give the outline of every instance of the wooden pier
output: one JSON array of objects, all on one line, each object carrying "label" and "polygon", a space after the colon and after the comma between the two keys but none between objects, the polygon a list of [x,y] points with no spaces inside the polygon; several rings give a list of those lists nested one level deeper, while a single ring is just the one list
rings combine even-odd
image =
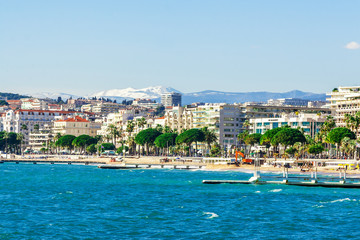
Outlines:
[{"label": "wooden pier", "polygon": [[[313,172],[312,171],[310,176],[289,176],[288,169],[285,165],[285,160],[284,162],[283,177],[275,176],[265,176],[263,179],[260,175],[260,166],[259,161],[255,160],[254,168],[254,174],[248,181],[244,180],[203,180],[202,182],[205,184],[251,184],[255,185],[276,184],[289,185],[293,186],[314,187],[340,188],[360,188],[360,178],[348,178],[346,174],[346,169],[340,170],[339,174],[339,178],[319,177],[318,178],[317,169]],[[273,180],[279,178],[282,180]],[[264,180],[267,178],[272,180]]]},{"label": "wooden pier", "polygon": [[64,159],[2,159],[1,158],[0,163],[17,163],[15,164],[23,163],[42,164],[67,164],[72,165],[70,164],[75,164],[92,165],[105,164],[109,161],[105,160],[100,160],[102,161],[96,160],[84,160]]},{"label": "wooden pier", "polygon": [[102,169],[138,169],[159,168],[163,169],[163,168],[191,170],[189,169],[200,169],[205,167],[207,165],[203,165],[197,164],[199,165],[183,164],[161,164],[157,163],[145,164],[135,164],[131,163],[129,164],[109,164],[99,165],[98,167]]}]

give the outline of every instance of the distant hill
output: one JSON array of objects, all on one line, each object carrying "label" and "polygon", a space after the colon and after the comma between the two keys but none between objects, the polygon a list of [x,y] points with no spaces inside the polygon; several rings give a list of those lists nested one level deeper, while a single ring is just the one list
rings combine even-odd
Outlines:
[{"label": "distant hill", "polygon": [[7,98],[9,100],[18,100],[22,98],[28,98],[31,96],[22,95],[11,93],[1,93],[0,91],[0,97]]},{"label": "distant hill", "polygon": [[298,90],[295,90],[283,93],[263,92],[229,92],[211,91],[207,91],[198,92],[192,93],[185,93],[183,96],[183,103],[186,104],[196,102],[202,102],[217,103],[221,102],[228,103],[233,103],[256,102],[265,102],[270,99],[287,98],[297,98],[315,101],[326,101],[326,94],[319,94],[307,92],[303,92]]},{"label": "distant hill", "polygon": [[[225,92],[209,90],[204,91],[191,93],[183,93],[183,104],[189,104],[195,102],[222,103],[229,103],[260,102],[265,102],[269,99],[286,98],[297,98],[310,100],[317,101],[326,101],[326,95],[307,92],[303,92],[298,90],[295,90],[283,93],[263,92]],[[90,95],[90,97],[102,97],[106,98],[115,99],[118,101],[125,99],[146,98],[153,99],[160,101],[161,93],[172,92],[181,92],[173,88],[160,86],[151,87],[140,89],[129,88],[125,89],[116,89],[99,92],[94,94]]]},{"label": "distant hill", "polygon": [[61,97],[63,101],[64,100],[71,98],[76,99],[80,97],[80,96],[75,95],[71,94],[56,92],[41,92],[37,93],[34,93],[30,95],[33,97],[43,99],[48,99],[46,98],[53,99],[58,99],[56,98]]},{"label": "distant hill", "polygon": [[[183,95],[182,101],[184,105],[196,102],[215,103],[233,103],[256,102],[265,102],[270,99],[287,98],[297,98],[315,101],[326,101],[326,95],[296,90],[282,93],[268,92],[265,91],[261,92],[224,92],[220,91],[206,90],[206,91],[187,93],[182,93]],[[138,98],[149,99],[153,99],[159,102],[162,93],[171,92],[182,92],[170,87],[156,86],[154,87],[150,87],[139,89],[130,88],[122,89],[115,89],[102,91],[86,96],[86,98],[93,97],[97,97],[108,98],[120,102],[125,99],[130,100]],[[40,98],[49,98],[56,99],[60,96],[64,99],[68,99],[69,97],[76,98],[81,97],[65,93],[52,93],[47,92],[43,93],[30,94],[33,96]]]}]

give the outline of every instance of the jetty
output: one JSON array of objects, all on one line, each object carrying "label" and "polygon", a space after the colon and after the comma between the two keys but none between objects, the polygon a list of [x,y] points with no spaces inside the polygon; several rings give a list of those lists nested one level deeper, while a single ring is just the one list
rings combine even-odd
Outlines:
[{"label": "jetty", "polygon": [[68,165],[74,164],[93,165],[101,164],[105,164],[109,161],[107,160],[101,160],[95,159],[97,160],[86,159],[82,160],[68,159],[53,159],[49,158],[51,159],[2,159],[1,158],[0,163],[14,163],[18,164],[21,163],[40,164],[70,164]]},{"label": "jetty", "polygon": [[122,159],[123,158],[118,159],[113,157],[97,157],[93,158],[85,157],[71,156],[74,158],[69,157],[53,156],[49,157],[40,157],[22,158],[18,157],[6,158],[1,158],[0,163],[13,163],[18,164],[22,163],[27,164],[65,164],[72,165],[70,164],[87,165],[96,165],[102,169],[147,169],[152,168],[163,169],[182,169],[186,170],[197,169],[201,169],[206,167],[206,164],[201,162],[197,159],[166,159],[166,162],[164,159],[153,157],[146,157],[138,158],[130,157]]},{"label": "jetty", "polygon": [[181,163],[166,163],[168,164],[162,163],[125,163],[115,164],[109,163],[111,164],[107,164],[99,165],[98,168],[105,169],[137,169],[142,168],[140,169],[156,168],[165,169],[163,168],[172,169],[181,169],[185,170],[196,169],[201,169],[206,167],[206,165],[205,164],[201,164]]},{"label": "jetty", "polygon": [[[318,177],[317,168],[313,171],[308,174],[301,176],[289,176],[288,168],[290,161],[282,161],[283,165],[283,177],[275,176],[260,176],[260,163],[257,158],[254,163],[254,173],[252,177],[248,180],[203,180],[202,182],[205,184],[252,184],[256,185],[275,184],[290,185],[294,186],[313,187],[341,188],[360,188],[360,178],[352,177],[347,177],[346,172],[346,168],[340,169],[338,178],[332,177]],[[348,161],[341,163],[349,163]]]}]

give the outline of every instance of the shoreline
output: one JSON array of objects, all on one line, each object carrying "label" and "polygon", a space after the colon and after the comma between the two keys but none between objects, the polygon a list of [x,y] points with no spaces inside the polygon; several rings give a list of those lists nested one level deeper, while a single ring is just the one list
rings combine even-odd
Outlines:
[{"label": "shoreline", "polygon": [[[9,159],[1,158],[0,162],[7,162],[8,159],[12,162],[27,162],[32,161],[40,163],[42,162],[61,163],[67,163],[71,164],[71,162],[89,164],[112,164],[110,165],[124,164],[125,163],[131,165],[131,164],[146,165],[156,164],[167,165],[181,165],[204,166],[198,170],[207,171],[235,171],[251,173],[254,171],[254,165],[249,165],[243,164],[239,166],[223,164],[209,164],[202,163],[198,161],[175,161],[165,162],[161,161],[162,157],[145,157],[143,156],[139,158],[130,157],[126,157],[121,161],[111,162],[112,157],[79,157],[75,156],[67,157],[61,157],[57,156],[55,157],[41,158],[39,155],[39,158],[13,158]],[[324,174],[335,175],[340,173],[337,167],[317,167],[317,174]],[[260,168],[260,172],[269,173],[281,173],[285,170],[281,167],[266,166],[262,165]],[[294,174],[305,174],[303,175],[311,174],[311,171],[302,172],[300,168],[289,168],[287,173]],[[355,170],[347,170],[346,173],[348,175],[360,175],[360,169]]]},{"label": "shoreline", "polygon": [[[239,167],[233,166],[221,165],[217,165],[211,164],[213,165],[207,165],[205,169],[201,169],[203,170],[214,171],[236,171],[249,173],[253,173],[254,169],[254,165],[240,165]],[[338,170],[333,167],[318,167],[317,169],[317,173],[320,174],[337,175],[339,174],[339,170]],[[267,173],[280,173],[284,172],[282,167],[265,166],[261,166],[260,168],[260,172]],[[299,168],[289,168],[288,171],[289,174],[293,174],[310,175],[312,171],[308,171],[304,172]],[[360,175],[360,170],[347,170],[346,173],[348,175]]]}]

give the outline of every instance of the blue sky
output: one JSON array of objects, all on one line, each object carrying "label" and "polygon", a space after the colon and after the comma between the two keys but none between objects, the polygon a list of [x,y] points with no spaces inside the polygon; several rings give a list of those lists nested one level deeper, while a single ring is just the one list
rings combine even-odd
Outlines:
[{"label": "blue sky", "polygon": [[28,93],[46,91],[79,94],[88,94],[102,90],[131,87],[138,88],[161,85],[172,87],[183,92],[210,90],[241,92],[250,91],[264,91],[283,92],[295,89],[320,93],[330,91],[333,87],[351,85],[360,85],[360,13],[360,1],[304,0],[305,1],[235,0],[214,1],[210,0],[183,0],[173,1],[165,0],[93,1],[89,0],[55,1],[12,1],[0,0],[0,74],[1,84],[0,91]]}]

